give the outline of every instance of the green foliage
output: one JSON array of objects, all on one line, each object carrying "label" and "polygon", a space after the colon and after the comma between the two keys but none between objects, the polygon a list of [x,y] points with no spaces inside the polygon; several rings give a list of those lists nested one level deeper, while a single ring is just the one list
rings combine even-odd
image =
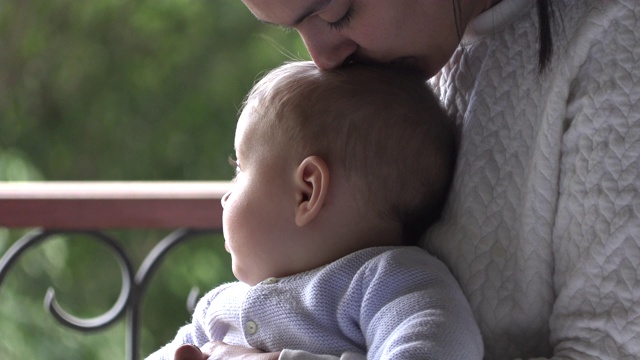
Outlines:
[{"label": "green foliage", "polygon": [[[245,95],[259,74],[291,58],[308,58],[298,35],[258,23],[239,0],[3,0],[0,4],[0,181],[33,180],[225,180],[233,175],[226,158],[233,152],[233,137],[238,110]],[[20,259],[0,289],[0,359],[42,358],[55,359],[116,359],[124,357],[124,323],[87,335],[62,328],[42,308],[42,300],[47,288],[52,285],[63,308],[77,316],[97,316],[111,308],[120,290],[120,276],[115,260],[100,246],[79,236],[66,236],[46,241]],[[186,242],[167,257],[150,286],[144,303],[142,351],[146,355],[172,338],[179,327],[189,319],[184,302],[192,285],[205,291],[219,283],[232,280],[229,256],[223,249],[221,235],[212,235]],[[131,253],[137,269],[145,255],[167,232],[141,230],[110,233]],[[0,229],[0,255],[25,231]]]},{"label": "green foliage", "polygon": [[38,170],[34,167],[22,152],[16,149],[10,149],[4,150],[0,147],[0,181],[25,181],[42,180],[42,176]]},{"label": "green foliage", "polygon": [[69,0],[9,0],[2,3],[0,23],[0,80],[0,148],[19,148],[47,180],[164,180],[228,178],[232,172],[221,166],[231,152],[237,109],[257,74],[288,59],[279,49],[302,49],[297,36],[260,24],[238,0],[140,0],[136,1],[112,0],[75,1]]}]

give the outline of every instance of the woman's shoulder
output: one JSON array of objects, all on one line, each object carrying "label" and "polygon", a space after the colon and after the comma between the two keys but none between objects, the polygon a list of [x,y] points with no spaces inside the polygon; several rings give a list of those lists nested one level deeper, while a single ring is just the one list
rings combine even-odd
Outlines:
[{"label": "woman's shoulder", "polygon": [[616,33],[624,41],[625,36],[629,44],[637,47],[637,42],[633,40],[640,35],[639,21],[640,17],[640,3],[636,0],[594,0],[580,1],[565,0],[554,3],[553,11],[554,37],[559,43],[566,42],[569,46],[573,43],[581,41],[588,41],[596,43],[608,40],[605,34]]},{"label": "woman's shoulder", "polygon": [[593,79],[597,83],[602,83],[603,75],[626,74],[632,72],[640,55],[640,3],[636,0],[618,0],[600,1],[592,0],[577,2],[565,0],[557,3],[554,18],[554,45],[556,55],[553,60],[558,71],[556,75],[584,82]]}]

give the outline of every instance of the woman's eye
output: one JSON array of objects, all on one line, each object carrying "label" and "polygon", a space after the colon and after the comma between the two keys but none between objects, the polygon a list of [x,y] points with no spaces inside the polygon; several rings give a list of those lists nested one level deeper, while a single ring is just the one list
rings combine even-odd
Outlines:
[{"label": "woman's eye", "polygon": [[333,30],[339,31],[348,26],[350,23],[353,16],[353,8],[349,7],[345,13],[341,18],[336,21],[328,23],[329,27]]}]

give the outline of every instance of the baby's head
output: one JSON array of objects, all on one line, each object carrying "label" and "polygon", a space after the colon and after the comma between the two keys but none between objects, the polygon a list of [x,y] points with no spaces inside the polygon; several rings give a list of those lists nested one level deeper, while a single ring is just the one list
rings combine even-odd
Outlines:
[{"label": "baby's head", "polygon": [[403,241],[413,245],[419,235],[438,217],[449,188],[456,155],[455,127],[419,74],[409,69],[377,65],[354,65],[330,71],[319,71],[312,62],[298,62],[284,65],[267,74],[254,88],[247,99],[265,125],[265,130],[273,143],[280,145],[280,150],[301,160],[311,155],[317,155],[324,159],[331,170],[350,180],[352,194],[359,198],[361,206],[377,214],[380,218],[403,224]]},{"label": "baby's head", "polygon": [[[259,81],[247,96],[236,134],[236,149],[240,164],[236,188],[247,188],[246,180],[243,156],[251,152],[256,162],[265,168],[259,177],[250,178],[272,184],[260,190],[270,196],[263,196],[265,211],[260,214],[246,212],[242,215],[225,215],[226,220],[244,221],[244,226],[232,227],[225,225],[225,233],[230,251],[234,255],[234,233],[246,231],[249,223],[264,221],[264,230],[245,233],[259,238],[246,241],[254,244],[250,250],[259,251],[260,244],[269,243],[272,229],[286,229],[278,234],[278,239],[293,237],[289,240],[278,240],[281,251],[299,254],[307,252],[309,256],[289,255],[291,266],[262,274],[250,281],[242,279],[244,272],[235,263],[240,260],[240,246],[234,257],[234,271],[241,280],[251,283],[263,276],[282,276],[312,268],[364,247],[383,245],[415,244],[424,230],[438,218],[447,195],[454,167],[456,151],[455,127],[442,109],[420,74],[408,69],[377,65],[355,65],[329,71],[318,70],[312,62],[297,62],[284,65],[270,72]],[[288,198],[288,206],[276,200],[276,196]],[[298,189],[277,194],[280,187]],[[236,196],[234,189],[228,199]]]}]

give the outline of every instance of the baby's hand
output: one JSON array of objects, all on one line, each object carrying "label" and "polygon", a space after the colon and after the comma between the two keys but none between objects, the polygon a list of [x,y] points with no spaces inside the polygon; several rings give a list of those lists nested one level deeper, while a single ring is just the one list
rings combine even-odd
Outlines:
[{"label": "baby's hand", "polygon": [[206,360],[213,355],[217,359],[226,359],[230,360],[235,359],[272,360],[277,360],[279,357],[279,352],[269,353],[265,353],[255,349],[239,346],[230,345],[220,342],[209,342],[200,349],[193,345],[182,345],[175,351],[174,360]]},{"label": "baby's hand", "polygon": [[174,355],[174,360],[204,360],[208,359],[208,356],[202,353],[202,351],[197,347],[193,345],[181,345],[176,351]]}]

